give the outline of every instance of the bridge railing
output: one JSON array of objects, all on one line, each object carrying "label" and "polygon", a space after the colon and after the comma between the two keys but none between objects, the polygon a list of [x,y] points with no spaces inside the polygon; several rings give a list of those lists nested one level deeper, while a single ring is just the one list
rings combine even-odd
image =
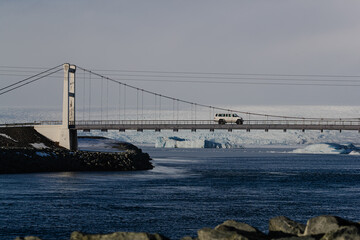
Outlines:
[{"label": "bridge railing", "polygon": [[4,123],[0,124],[0,127],[27,127],[36,125],[40,125],[42,123],[38,122],[33,122],[31,123]]},{"label": "bridge railing", "polygon": [[246,120],[245,119],[244,124],[249,125],[312,125],[310,126],[320,125],[324,126],[331,125],[341,125],[339,126],[346,125],[360,125],[360,119],[348,120],[333,119],[329,120],[325,119],[324,120],[318,119],[310,120],[306,119],[308,120]]},{"label": "bridge railing", "polygon": [[[212,120],[80,120],[75,122],[69,122],[69,125],[86,126],[93,126],[120,125],[216,125],[219,123]],[[244,120],[243,124],[246,125],[306,125],[314,126],[319,125],[326,126],[330,125],[334,126],[341,126],[345,125],[347,126],[360,125],[360,119],[341,120],[339,119],[316,119],[312,120],[308,119],[304,120],[291,120],[289,119],[285,120]],[[63,123],[60,121],[44,121],[35,124],[48,125],[60,125]],[[225,125],[236,125],[236,123],[228,123]],[[26,125],[33,125],[36,123],[32,123]]]}]

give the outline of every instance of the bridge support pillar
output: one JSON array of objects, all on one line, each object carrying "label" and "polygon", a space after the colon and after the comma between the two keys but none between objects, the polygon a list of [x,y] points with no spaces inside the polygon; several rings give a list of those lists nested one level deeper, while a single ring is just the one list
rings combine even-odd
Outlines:
[{"label": "bridge support pillar", "polygon": [[58,143],[60,146],[70,150],[77,150],[78,146],[77,137],[77,130],[73,129],[75,125],[75,78],[76,66],[67,63],[63,65],[64,71],[64,77],[63,100],[63,104],[62,125],[37,125],[34,127],[36,131],[53,141]]}]

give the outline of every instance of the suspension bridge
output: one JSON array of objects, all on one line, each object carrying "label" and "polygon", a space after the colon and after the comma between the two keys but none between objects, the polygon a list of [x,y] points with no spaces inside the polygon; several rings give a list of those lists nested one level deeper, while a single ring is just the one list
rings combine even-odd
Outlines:
[{"label": "suspension bridge", "polygon": [[[98,130],[102,131],[115,130],[122,132],[129,130],[139,131],[150,130],[156,131],[169,130],[176,132],[180,130],[190,130],[194,133],[198,130],[225,130],[231,132],[235,130],[244,130],[248,132],[252,130],[263,130],[267,132],[271,130],[299,130],[303,131],[308,130],[335,130],[340,131],[347,130],[360,131],[360,118],[311,118],[265,114],[238,110],[203,104],[170,96],[128,84],[123,81],[77,66],[66,63],[43,71],[11,84],[0,89],[0,96],[25,86],[50,77],[63,71],[63,107],[62,120],[50,121],[44,119],[29,123],[11,123],[1,124],[0,127],[32,126],[39,132],[50,139],[71,150],[77,149],[77,131],[87,131]],[[237,114],[244,118],[241,124],[214,121],[215,113]],[[122,75],[130,78],[144,75],[129,71]],[[163,78],[167,75],[155,75],[152,77]],[[203,76],[196,76],[200,78],[207,78]]]}]

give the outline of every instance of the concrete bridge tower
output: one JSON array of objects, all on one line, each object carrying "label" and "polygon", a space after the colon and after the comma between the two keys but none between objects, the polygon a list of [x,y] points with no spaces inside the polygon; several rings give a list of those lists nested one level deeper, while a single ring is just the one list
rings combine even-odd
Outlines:
[{"label": "concrete bridge tower", "polygon": [[75,129],[71,129],[75,126],[76,117],[75,119],[75,78],[76,66],[67,63],[63,65],[64,71],[64,76],[63,99],[63,106],[62,123],[62,127],[61,136],[63,139],[63,141],[58,143],[63,146],[71,150],[77,150],[77,132]]},{"label": "concrete bridge tower", "polygon": [[35,125],[35,130],[46,137],[53,141],[58,143],[60,147],[61,146],[70,150],[77,150],[77,130],[73,129],[76,120],[75,115],[75,78],[76,66],[66,63],[63,65],[64,71],[64,77],[63,98],[63,102],[62,125]]}]

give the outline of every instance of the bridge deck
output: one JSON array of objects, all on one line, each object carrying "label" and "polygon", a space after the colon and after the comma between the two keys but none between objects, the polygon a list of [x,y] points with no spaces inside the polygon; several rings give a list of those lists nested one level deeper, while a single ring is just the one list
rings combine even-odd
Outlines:
[{"label": "bridge deck", "polygon": [[222,125],[206,124],[163,124],[159,125],[147,124],[106,124],[102,125],[78,125],[74,126],[75,129],[80,130],[216,130],[280,130],[360,130],[360,125],[304,125],[282,124],[245,124],[241,125],[229,124]]},{"label": "bridge deck", "polygon": [[[212,131],[217,130],[226,130],[230,131],[235,130],[266,130],[264,131],[273,130],[355,130],[360,132],[360,120],[346,120],[346,121],[337,119],[338,120],[268,120],[245,120],[243,125],[231,124],[227,124],[221,125],[209,120],[102,120],[78,121],[70,123],[70,128],[78,130],[118,130],[122,131],[129,130],[136,130],[140,131],[145,130],[153,130],[157,131],[164,130],[172,130],[176,131],[181,130],[208,130]],[[61,125],[61,121],[43,121],[45,122],[12,124],[1,124],[2,127],[41,125]]]},{"label": "bridge deck", "polygon": [[243,125],[231,124],[226,124],[222,125],[210,120],[141,120],[125,120],[103,121],[77,121],[73,128],[79,130],[141,130],[176,130],[210,130],[212,131],[216,129],[219,130],[271,130],[355,130],[360,131],[360,120],[343,121],[338,119],[336,120],[278,120],[246,120]]}]

